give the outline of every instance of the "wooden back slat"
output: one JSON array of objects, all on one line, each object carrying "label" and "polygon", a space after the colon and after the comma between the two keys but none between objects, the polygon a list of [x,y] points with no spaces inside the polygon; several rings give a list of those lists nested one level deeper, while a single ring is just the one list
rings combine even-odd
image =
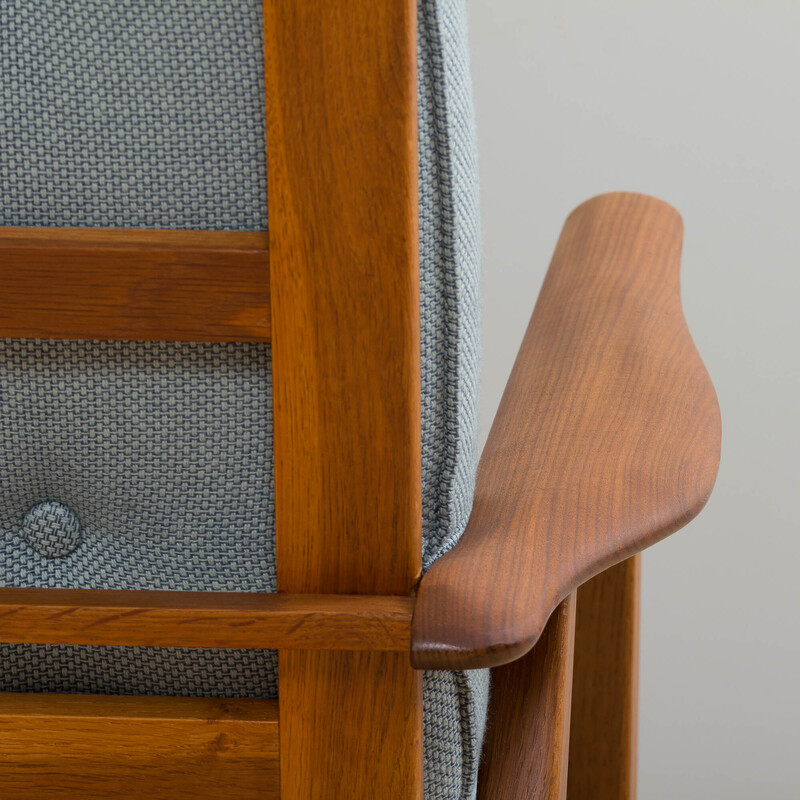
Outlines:
[{"label": "wooden back slat", "polygon": [[0,795],[6,800],[49,800],[54,797],[87,800],[106,798],[134,800],[150,796],[166,800],[276,800],[280,797],[278,770],[278,701],[204,698],[64,695],[4,693],[0,707]]},{"label": "wooden back slat", "polygon": [[27,338],[205,341],[269,341],[270,331],[268,234],[255,232],[60,228],[0,228],[0,337]]},{"label": "wooden back slat", "polygon": [[[333,0],[323,3],[264,0],[265,31],[269,201],[272,284],[274,422],[278,591],[406,595],[413,590],[421,570],[421,481],[415,0]],[[281,751],[281,796],[287,800],[346,800],[363,797],[422,800],[422,675],[411,669],[408,654],[280,650],[279,657]]]},{"label": "wooden back slat", "polygon": [[409,0],[376,3],[372,0],[318,4],[265,1],[269,194],[278,584],[280,591],[409,594],[421,570],[421,473],[416,64],[415,13]]},{"label": "wooden back slat", "polygon": [[249,648],[265,649],[280,648],[370,650],[407,652],[410,646],[410,628],[413,609],[413,597],[395,597],[170,591],[143,591],[0,588],[0,640],[5,642],[51,644]]}]

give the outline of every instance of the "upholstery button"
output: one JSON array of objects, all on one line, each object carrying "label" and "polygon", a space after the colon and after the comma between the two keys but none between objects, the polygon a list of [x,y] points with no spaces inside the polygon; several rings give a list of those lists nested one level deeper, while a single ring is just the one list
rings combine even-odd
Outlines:
[{"label": "upholstery button", "polygon": [[52,559],[65,557],[75,550],[81,543],[83,536],[83,530],[77,515],[66,505],[53,501],[46,501],[35,506],[28,511],[22,521],[21,534],[29,546],[43,556]]}]

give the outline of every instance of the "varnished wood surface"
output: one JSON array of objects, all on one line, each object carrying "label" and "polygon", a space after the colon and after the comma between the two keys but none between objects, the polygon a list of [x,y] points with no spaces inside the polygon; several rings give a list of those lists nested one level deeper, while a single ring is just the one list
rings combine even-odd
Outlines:
[{"label": "varnished wood surface", "polygon": [[422,674],[410,668],[408,654],[292,651],[279,651],[282,800],[349,800],[379,798],[389,800],[422,800]]},{"label": "varnished wood surface", "polygon": [[491,677],[490,708],[478,786],[478,800],[564,800],[567,796],[567,768],[569,749],[576,602],[574,593],[562,602],[550,618],[541,637],[533,649],[517,661],[494,668]]},{"label": "varnished wood surface", "polygon": [[[278,591],[409,595],[421,571],[421,481],[415,1],[333,0],[323,3],[264,0],[265,33],[275,447]],[[281,795],[284,800],[422,800],[422,731],[421,674],[410,669],[408,654],[279,651],[281,743]]]},{"label": "varnished wood surface", "polygon": [[279,591],[408,594],[414,586],[421,569],[421,491],[419,289],[417,220],[416,53],[413,1],[335,0],[321,4],[265,0],[268,162],[275,433],[276,524]]},{"label": "varnished wood surface", "polygon": [[206,698],[92,696],[0,693],[0,796],[5,800],[81,800],[123,798],[134,800],[151,797],[169,800],[278,800],[278,719],[277,700],[225,700]]},{"label": "varnished wood surface", "polygon": [[264,594],[201,592],[115,591],[1,588],[0,593],[0,641],[17,643],[246,648],[293,648],[408,651],[413,602],[411,597]]},{"label": "varnished wood surface", "polygon": [[268,341],[270,333],[268,234],[253,232],[70,228],[0,228],[0,336],[26,338],[229,341]]},{"label": "varnished wood surface", "polygon": [[635,556],[594,577],[578,590],[572,713],[572,731],[570,743],[568,793],[570,800],[636,800],[637,768],[640,584],[640,556]]},{"label": "varnished wood surface", "polygon": [[679,529],[701,510],[713,488],[720,458],[720,416],[714,389],[689,334],[680,304],[679,275],[682,223],[676,211],[656,198],[619,192],[594,198],[576,209],[567,220],[480,461],[473,512],[463,538],[422,579],[412,627],[412,662],[423,668],[466,668],[502,664],[524,655],[537,640],[552,610],[567,594],[594,575]]}]

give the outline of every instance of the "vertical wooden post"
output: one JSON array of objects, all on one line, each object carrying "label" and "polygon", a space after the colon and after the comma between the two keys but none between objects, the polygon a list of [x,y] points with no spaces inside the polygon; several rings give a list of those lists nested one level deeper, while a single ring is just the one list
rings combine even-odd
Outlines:
[{"label": "vertical wooden post", "polygon": [[600,574],[578,589],[568,787],[569,800],[634,800],[636,796],[637,762],[640,583],[641,557],[637,555]]},{"label": "vertical wooden post", "polygon": [[[329,0],[323,3],[264,0],[266,72],[278,585],[279,591],[409,595],[421,571],[421,476],[416,64],[415,0]],[[360,797],[417,799],[422,797],[422,735],[421,674],[411,670],[407,654],[283,651],[279,655],[281,795],[284,800],[332,800]]]},{"label": "vertical wooden post", "polygon": [[535,647],[526,655],[516,661],[492,669],[490,712],[479,779],[478,800],[564,800],[567,795],[567,769],[570,729],[570,706],[573,670],[576,598],[574,592],[554,611]]}]

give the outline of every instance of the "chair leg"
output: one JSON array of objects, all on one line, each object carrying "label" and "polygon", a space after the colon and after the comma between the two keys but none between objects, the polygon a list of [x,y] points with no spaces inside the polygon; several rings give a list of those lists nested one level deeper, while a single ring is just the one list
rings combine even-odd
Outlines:
[{"label": "chair leg", "polygon": [[286,800],[352,800],[356,798],[379,798],[383,800],[422,800],[422,673],[412,670],[407,653],[284,650],[279,652],[279,686],[281,799]]},{"label": "chair leg", "polygon": [[638,686],[640,584],[640,556],[635,556],[602,573],[579,588],[577,595],[577,608],[568,784],[569,800],[635,800],[637,771]]},{"label": "chair leg", "polygon": [[528,654],[514,662],[493,669],[490,699],[490,712],[479,779],[478,800],[562,800],[566,797],[570,707],[576,603],[573,593],[553,613],[539,641]]}]

